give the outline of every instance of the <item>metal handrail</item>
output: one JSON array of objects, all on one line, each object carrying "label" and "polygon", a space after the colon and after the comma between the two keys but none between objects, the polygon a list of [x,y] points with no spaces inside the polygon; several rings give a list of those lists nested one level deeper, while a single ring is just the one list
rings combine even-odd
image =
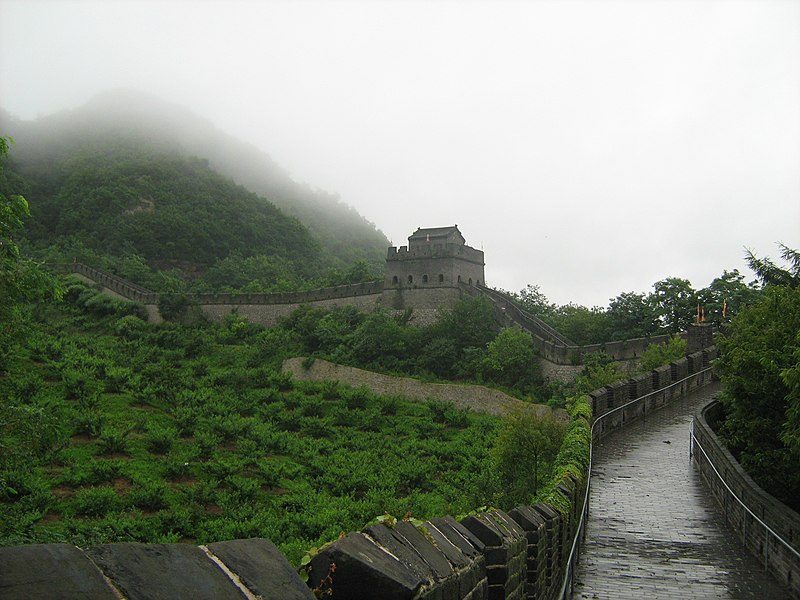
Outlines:
[{"label": "metal handrail", "polygon": [[[793,547],[752,511],[736,494],[727,483],[719,472],[706,451],[694,434],[694,417],[691,422],[690,433],[690,453],[692,448],[691,442],[694,442],[703,454],[720,481],[734,499],[767,531],[776,539],[780,542],[793,554],[800,560],[800,552]],[[765,544],[765,561],[766,559],[766,553],[768,549],[768,544]]]},{"label": "metal handrail", "polygon": [[[480,285],[475,286],[486,295],[493,299],[503,301],[523,318],[529,320],[557,343],[569,347],[576,347],[577,345],[571,340],[559,332],[540,318],[524,310],[515,304],[511,297],[496,290]],[[544,340],[548,342],[553,340]]]},{"label": "metal handrail", "polygon": [[566,564],[564,577],[558,599],[563,600],[571,596],[574,583],[574,571],[578,561],[579,554],[575,553],[579,549],[579,540],[585,536],[586,518],[588,514],[588,503],[591,487],[591,481],[595,432],[595,426],[607,417],[634,404],[642,401],[653,395],[665,392],[669,389],[679,385],[690,379],[711,371],[711,366],[703,369],[669,385],[639,397],[606,412],[596,418],[593,422],[590,429],[590,446],[589,461],[583,505],[581,511],[581,516]]}]

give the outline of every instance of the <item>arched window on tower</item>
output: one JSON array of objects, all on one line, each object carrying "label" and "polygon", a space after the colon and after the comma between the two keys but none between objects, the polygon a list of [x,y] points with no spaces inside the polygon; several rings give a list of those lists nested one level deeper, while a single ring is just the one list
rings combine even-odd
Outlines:
[{"label": "arched window on tower", "polygon": [[444,275],[439,273],[438,278],[439,283],[443,283],[444,281]]},{"label": "arched window on tower", "polygon": [[423,276],[423,283],[427,283],[428,281],[428,276],[429,275],[425,274]]},{"label": "arched window on tower", "polygon": [[395,285],[397,285],[399,282],[398,276],[394,275],[392,279],[392,283]]},{"label": "arched window on tower", "polygon": [[413,277],[412,275],[408,275],[408,283],[411,284],[413,283]]}]

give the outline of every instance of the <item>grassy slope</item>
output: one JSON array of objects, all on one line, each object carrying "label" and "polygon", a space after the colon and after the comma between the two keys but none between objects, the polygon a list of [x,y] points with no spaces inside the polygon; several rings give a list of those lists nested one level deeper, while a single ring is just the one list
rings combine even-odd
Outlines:
[{"label": "grassy slope", "polygon": [[[261,150],[216,130],[210,123],[193,115],[185,109],[146,95],[127,92],[117,92],[98,96],[80,108],[28,122],[18,121],[0,112],[0,133],[14,135],[16,142],[12,154],[19,168],[34,181],[32,192],[36,197],[38,189],[52,190],[56,182],[69,172],[75,155],[106,153],[109,140],[122,141],[141,152],[182,160],[197,156],[224,178],[230,178],[268,200],[286,214],[299,219],[322,250],[320,257],[327,266],[342,269],[361,259],[374,268],[382,268],[388,240],[375,226],[333,195],[296,183]],[[37,203],[32,201],[34,212]]]},{"label": "grassy slope", "polygon": [[[144,325],[136,316],[119,317],[129,309],[76,285],[67,292],[71,306],[38,308],[39,316],[0,383],[6,406],[43,408],[54,418],[63,446],[33,469],[12,469],[0,474],[0,519],[3,544],[65,540],[79,544],[118,541],[206,541],[264,535],[277,543],[295,563],[307,548],[336,537],[340,531],[357,529],[370,519],[385,512],[423,517],[468,511],[484,503],[485,478],[497,419],[431,403],[411,403],[327,384],[293,382],[273,369],[291,344],[279,330],[262,330],[232,319],[224,326],[185,327]],[[73,307],[77,303],[99,316],[87,316]]]}]

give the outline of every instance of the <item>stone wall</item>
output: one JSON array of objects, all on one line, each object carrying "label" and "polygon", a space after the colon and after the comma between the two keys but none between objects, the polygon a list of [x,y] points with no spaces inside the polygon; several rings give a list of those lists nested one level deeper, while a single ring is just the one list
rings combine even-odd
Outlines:
[{"label": "stone wall", "polygon": [[[719,440],[712,428],[722,417],[722,406],[715,400],[706,406],[695,417],[693,425],[692,456],[696,465],[723,511],[726,520],[749,551],[763,561],[776,578],[787,586],[796,598],[800,598],[800,515],[775,499],[756,484]],[[760,524],[754,515],[788,543],[790,547],[783,545]],[[745,510],[746,505],[752,513]]]},{"label": "stone wall", "polygon": [[554,599],[561,587],[560,560],[567,527],[565,517],[545,503],[532,506],[520,506],[507,513],[496,509],[469,515],[458,521],[450,516],[435,518],[416,526],[407,521],[370,525],[361,531],[345,535],[322,549],[311,560],[308,571],[308,585],[325,593],[325,598],[355,600],[440,600],[522,600],[526,598]]},{"label": "stone wall", "polygon": [[[602,351],[606,353],[616,361],[622,362],[635,360],[639,358],[647,347],[652,344],[662,344],[669,341],[671,335],[662,335],[581,346],[580,347],[537,317],[522,310],[506,295],[484,287],[471,287],[462,285],[461,290],[472,295],[482,294],[489,298],[495,306],[499,321],[507,325],[515,324],[532,333],[534,343],[542,358],[547,361],[557,365],[581,365],[585,355]],[[713,342],[710,328],[704,328],[702,332],[702,338],[697,338],[692,342],[699,348],[710,346]],[[681,337],[687,339],[688,333],[680,333]]]},{"label": "stone wall", "polygon": [[[276,325],[281,318],[289,315],[295,310],[300,307],[302,303],[272,303],[268,304],[248,303],[215,303],[198,305],[200,312],[212,320],[220,321],[230,314],[234,312],[254,323],[269,327]],[[368,312],[373,311],[380,302],[381,294],[372,294],[349,297],[345,297],[311,301],[305,303],[316,306],[330,308],[336,306],[350,305]]]},{"label": "stone wall", "polygon": [[103,271],[88,266],[81,263],[69,263],[65,264],[49,265],[60,272],[70,272],[82,276],[123,298],[136,302],[155,305],[158,301],[158,294],[144,288],[124,279]]},{"label": "stone wall", "polygon": [[633,398],[646,397],[644,401],[619,413],[603,424],[605,428],[613,428],[667,404],[674,398],[682,396],[710,382],[712,375],[708,370],[702,376],[690,378],[689,376],[703,372],[718,355],[718,348],[712,347],[677,360],[665,366],[627,380],[621,380],[589,393],[593,414],[596,418],[624,404]]},{"label": "stone wall", "polygon": [[537,405],[522,401],[500,391],[479,385],[470,385],[427,383],[408,377],[396,377],[347,366],[337,364],[317,358],[310,361],[302,356],[285,360],[282,367],[283,371],[290,372],[296,379],[319,381],[330,380],[354,387],[364,386],[376,394],[399,395],[418,400],[435,399],[450,402],[459,407],[481,412],[498,415],[505,414],[513,410],[536,410],[540,412],[550,412],[550,408],[543,405]]},{"label": "stone wall", "polygon": [[[381,306],[394,310],[413,308],[412,322],[417,325],[426,325],[435,322],[439,308],[452,306],[466,294],[487,296],[495,305],[498,321],[505,325],[517,324],[531,333],[542,360],[565,367],[581,365],[585,354],[603,351],[619,362],[637,360],[648,345],[668,342],[670,336],[666,335],[583,346],[578,346],[538,318],[521,310],[503,295],[491,289],[462,282],[451,287],[435,284],[407,287],[401,286],[387,287],[382,280],[308,291],[267,294],[199,294],[188,297],[201,313],[214,320],[220,320],[235,311],[252,322],[270,327],[304,303],[325,307],[351,305],[365,311],[371,311]],[[63,271],[78,273],[106,289],[127,299],[143,303],[152,322],[161,322],[157,306],[159,295],[111,274],[77,263],[50,266]],[[692,347],[701,347],[710,343],[711,329],[702,329],[703,337],[691,340]],[[558,379],[567,379],[574,371],[567,369],[554,370]]]}]

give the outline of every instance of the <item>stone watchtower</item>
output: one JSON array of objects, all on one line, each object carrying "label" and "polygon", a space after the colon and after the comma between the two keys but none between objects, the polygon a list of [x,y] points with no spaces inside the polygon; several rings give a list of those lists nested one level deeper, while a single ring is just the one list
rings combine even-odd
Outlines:
[{"label": "stone watchtower", "polygon": [[435,309],[443,305],[450,306],[461,297],[460,285],[485,285],[483,251],[467,246],[465,239],[455,224],[449,227],[418,229],[408,239],[408,246],[392,247],[388,249],[384,284],[383,301],[385,305],[394,308]]}]

